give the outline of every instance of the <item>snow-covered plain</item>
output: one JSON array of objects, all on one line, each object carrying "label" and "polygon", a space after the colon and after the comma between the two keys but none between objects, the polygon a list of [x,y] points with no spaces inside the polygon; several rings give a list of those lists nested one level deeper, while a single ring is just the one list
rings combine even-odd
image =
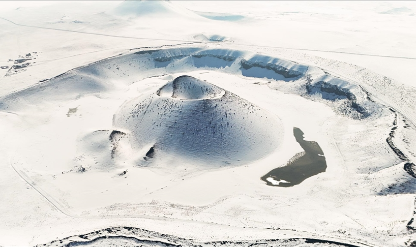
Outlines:
[{"label": "snow-covered plain", "polygon": [[[250,245],[293,246],[414,246],[416,242],[414,215],[415,208],[416,118],[415,48],[416,34],[413,30],[416,5],[410,2],[339,3],[325,2],[204,2],[129,1],[125,2],[43,2],[40,7],[29,3],[1,3],[0,16],[0,71],[0,132],[2,136],[0,172],[0,246],[49,245],[125,246]],[[327,168],[291,187],[272,186],[289,182],[269,176],[267,182],[260,179],[274,169],[287,166],[307,152],[294,138],[294,128],[302,130],[305,139],[320,146]]]}]

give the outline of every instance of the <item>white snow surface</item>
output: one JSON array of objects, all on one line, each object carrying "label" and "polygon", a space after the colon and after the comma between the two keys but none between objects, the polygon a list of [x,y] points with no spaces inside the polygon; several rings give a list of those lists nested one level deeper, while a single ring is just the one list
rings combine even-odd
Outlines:
[{"label": "white snow surface", "polygon": [[[319,2],[290,3],[286,2],[226,2],[126,1],[85,3],[69,2],[43,3],[38,6],[22,2],[19,9],[15,3],[0,3],[0,65],[9,67],[0,71],[0,133],[3,137],[0,146],[0,223],[0,246],[32,246],[109,227],[131,226],[200,242],[303,238],[325,239],[360,246],[408,246],[416,240],[414,220],[416,180],[403,167],[408,163],[416,164],[416,88],[414,71],[416,33],[412,31],[416,8],[412,2],[337,3]],[[285,166],[292,157],[303,150],[293,136],[294,126],[304,131],[305,140],[317,142],[323,150],[327,165],[327,170],[290,188],[268,186],[259,178],[275,168]],[[268,178],[270,184],[286,183]],[[153,146],[154,156],[148,153]]]}]

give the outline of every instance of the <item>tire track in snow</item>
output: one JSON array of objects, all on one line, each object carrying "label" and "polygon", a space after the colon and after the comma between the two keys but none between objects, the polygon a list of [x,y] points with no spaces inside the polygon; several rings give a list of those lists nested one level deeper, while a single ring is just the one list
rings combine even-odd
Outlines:
[{"label": "tire track in snow", "polygon": [[[17,23],[5,18],[1,17],[0,18],[13,24],[19,26],[34,28],[42,29],[59,31],[66,32],[78,33],[82,34],[104,36],[109,37],[130,39],[147,40],[171,41],[191,42],[203,44],[201,43],[211,43],[211,42],[198,41],[192,40],[168,39],[141,37],[128,36],[99,33],[88,32],[71,30],[64,29],[43,27],[39,26],[35,26]],[[255,47],[264,48],[279,48],[302,51],[311,51],[331,53],[345,54],[363,56],[381,57],[388,58],[394,58],[405,59],[416,60],[416,57],[395,56],[389,55],[383,55],[363,53],[352,52],[338,51],[325,50],[302,48],[298,48],[278,46],[270,46],[249,44],[237,43],[233,42],[234,45],[243,46]],[[214,44],[218,42],[213,42]]]},{"label": "tire track in snow", "polygon": [[13,169],[19,176],[22,180],[23,180],[29,185],[45,199],[56,209],[63,214],[69,217],[74,217],[69,214],[70,213],[65,212],[61,209],[62,205],[58,206],[57,207],[58,202],[56,202],[51,196],[51,199],[49,198],[50,196],[46,196],[46,193],[43,191],[34,186],[35,182],[31,181],[30,180],[27,175],[22,172],[17,170],[12,163],[10,165]]},{"label": "tire track in snow", "polygon": [[256,45],[233,43],[234,45],[245,46],[253,47],[266,48],[274,48],[285,49],[303,51],[314,51],[319,52],[334,53],[345,54],[363,56],[381,57],[388,58],[394,58],[405,59],[416,60],[416,57],[393,56],[389,55],[383,55],[373,54],[361,53],[347,52],[339,51],[323,50],[315,49],[299,48],[295,48],[279,46],[270,46],[260,45]]},{"label": "tire track in snow", "polygon": [[174,39],[151,38],[145,37],[124,36],[122,35],[114,35],[101,33],[97,33],[80,31],[71,30],[55,28],[51,28],[38,26],[29,25],[21,24],[17,23],[5,18],[1,17],[0,18],[0,19],[4,20],[18,26],[34,28],[50,30],[66,32],[77,33],[91,35],[101,36],[119,38],[131,39],[144,40],[149,40],[170,41],[190,42],[199,43],[205,43],[202,41],[197,41],[193,40],[193,41],[188,40]]}]

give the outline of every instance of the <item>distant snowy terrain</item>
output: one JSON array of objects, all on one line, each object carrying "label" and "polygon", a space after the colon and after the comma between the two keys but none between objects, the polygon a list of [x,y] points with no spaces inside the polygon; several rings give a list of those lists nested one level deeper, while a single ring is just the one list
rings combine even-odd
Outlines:
[{"label": "distant snowy terrain", "polygon": [[416,5],[410,2],[339,3],[331,2],[228,2],[122,1],[116,2],[54,2],[37,4],[4,2],[0,12],[0,132],[3,138],[0,147],[1,163],[0,246],[332,246],[416,246],[415,200],[416,190],[416,85],[414,78],[416,32],[412,31],[416,10]]}]

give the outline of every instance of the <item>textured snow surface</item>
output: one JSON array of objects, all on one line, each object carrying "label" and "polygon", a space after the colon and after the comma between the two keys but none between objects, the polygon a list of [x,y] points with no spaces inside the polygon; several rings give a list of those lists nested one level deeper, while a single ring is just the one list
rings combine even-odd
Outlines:
[{"label": "textured snow surface", "polygon": [[[412,3],[305,3],[251,2],[227,3],[205,2],[126,1],[94,3],[44,3],[39,7],[7,8],[17,3],[0,4],[0,65],[7,68],[1,69],[0,86],[0,155],[3,159],[0,163],[0,246],[6,246],[207,246],[411,246],[415,244],[415,229],[416,93],[412,71],[416,35],[412,32],[415,7]],[[268,186],[287,181],[261,178],[270,171],[290,164],[304,151],[293,135],[293,129],[302,129],[305,141],[319,143],[327,168],[291,187]]]},{"label": "textured snow surface", "polygon": [[283,128],[278,117],[271,115],[266,111],[235,95],[211,84],[189,76],[180,76],[164,86],[152,95],[144,98],[136,98],[123,104],[113,118],[113,128],[126,131],[130,148],[138,151],[145,147],[152,146],[155,158],[172,160],[171,165],[177,156],[180,160],[189,158],[192,162],[214,166],[247,162],[261,158],[275,150],[283,137]]}]

